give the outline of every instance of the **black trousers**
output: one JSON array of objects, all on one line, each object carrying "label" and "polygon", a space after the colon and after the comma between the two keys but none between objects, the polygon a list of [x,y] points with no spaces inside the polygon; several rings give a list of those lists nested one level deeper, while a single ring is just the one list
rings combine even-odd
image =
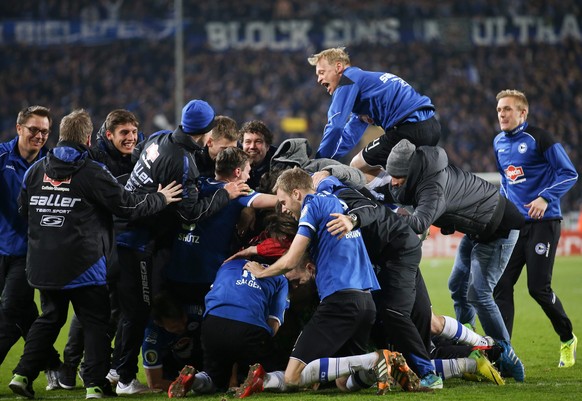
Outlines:
[{"label": "black trousers", "polygon": [[[6,356],[12,347],[22,336],[25,340],[31,326],[39,315],[38,311],[34,298],[34,289],[28,284],[25,271],[26,263],[26,256],[14,256],[0,255],[0,294],[0,365],[2,364]],[[58,353],[52,346],[46,357],[47,364],[43,368],[50,369],[58,369],[60,362]]]},{"label": "black trousers", "polygon": [[385,261],[377,275],[381,290],[374,293],[378,316],[374,338],[380,347],[384,347],[388,344],[397,351],[401,352],[406,357],[414,371],[422,377],[433,370],[429,353],[431,340],[430,333],[430,325],[432,313],[430,299],[422,275],[418,266],[421,258],[421,251],[419,247],[418,251],[412,253],[397,260]]},{"label": "black trousers", "polygon": [[144,331],[150,314],[151,304],[154,295],[152,285],[153,259],[150,253],[123,247],[117,247],[117,259],[119,276],[116,281],[120,312],[120,327],[118,334],[119,338],[114,352],[118,357],[117,372],[120,376],[120,382],[127,384],[136,378],[138,370],[138,358],[144,336]]},{"label": "black trousers", "polygon": [[512,335],[515,311],[514,302],[514,287],[525,265],[527,269],[527,284],[529,293],[542,308],[562,342],[572,339],[572,324],[566,313],[560,300],[554,292],[551,286],[551,282],[556,252],[561,232],[561,222],[557,220],[527,222],[520,232],[518,240],[505,270],[494,291],[494,297],[503,317],[508,333]]},{"label": "black trousers", "polygon": [[217,388],[223,390],[227,389],[232,371],[233,364],[238,363],[238,369],[239,382],[243,381],[250,365],[257,363],[262,363],[267,371],[271,371],[272,367],[268,364],[269,356],[273,349],[272,336],[263,328],[242,322],[211,315],[207,315],[203,322],[201,338],[204,357],[204,369],[212,379]]},{"label": "black trousers", "polygon": [[433,116],[427,120],[415,123],[405,123],[388,131],[368,144],[362,152],[362,156],[366,163],[372,166],[378,166],[385,167],[388,156],[395,145],[402,139],[406,139],[417,146],[427,145],[430,146],[436,146],[439,141],[441,133],[441,126],[437,119]]},{"label": "black trousers", "polygon": [[88,286],[66,290],[40,290],[42,314],[37,318],[30,328],[25,344],[23,353],[14,373],[26,376],[32,381],[38,376],[39,372],[45,368],[47,355],[58,336],[61,329],[66,322],[70,302],[72,303],[74,310],[84,329],[85,366],[83,380],[87,387],[104,385],[110,364],[110,347],[111,339],[108,334],[108,327],[110,312],[108,292],[106,286]]},{"label": "black trousers", "polygon": [[[63,351],[63,362],[64,364],[76,369],[80,365],[83,358],[84,346],[84,334],[82,324],[76,315],[73,315],[69,328],[68,337],[67,342]],[[109,297],[110,298],[111,312],[109,328],[109,335],[111,338],[115,338],[116,350],[121,348],[118,346],[120,335],[115,334],[120,331],[119,318],[119,309],[116,292],[110,292]],[[112,356],[111,367],[116,369],[118,362],[118,358],[114,352]]]}]

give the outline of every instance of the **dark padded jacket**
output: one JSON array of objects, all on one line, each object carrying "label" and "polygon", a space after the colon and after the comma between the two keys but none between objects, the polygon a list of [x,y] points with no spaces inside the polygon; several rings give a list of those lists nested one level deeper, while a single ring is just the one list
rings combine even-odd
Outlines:
[{"label": "dark padded jacket", "polygon": [[349,207],[349,213],[357,215],[359,224],[370,259],[374,264],[381,266],[387,261],[397,261],[408,255],[420,252],[421,242],[418,237],[407,224],[388,208],[371,200],[356,190],[349,187],[340,182],[337,178],[332,176],[324,179],[318,184],[317,192],[333,193]]},{"label": "dark padded jacket", "polygon": [[29,227],[28,235],[27,278],[31,286],[41,289],[64,289],[95,285],[105,285],[107,268],[114,240],[112,214],[132,219],[158,212],[167,205],[162,193],[135,194],[126,190],[119,184],[106,167],[90,158],[88,148],[77,143],[63,141],[29,169],[25,176],[19,200],[21,214],[27,219]]},{"label": "dark padded jacket", "polygon": [[229,201],[228,192],[224,189],[219,189],[213,196],[206,198],[200,198],[197,186],[197,181],[200,175],[195,158],[195,153],[202,152],[202,148],[195,143],[190,136],[185,134],[179,126],[174,132],[170,133],[163,132],[159,134],[152,134],[145,142],[142,147],[143,149],[126,184],[126,188],[137,193],[149,193],[156,192],[159,184],[166,185],[173,181],[182,184],[183,191],[182,196],[182,201],[178,202],[175,206],[171,205],[168,210],[173,210],[178,214],[180,222],[191,224],[201,219],[208,217],[224,207]]},{"label": "dark padded jacket", "polygon": [[[90,148],[91,158],[107,166],[112,174],[121,184],[125,184],[135,164],[136,160],[132,159],[132,155],[125,155],[120,152],[106,136],[105,124],[103,124],[96,135],[95,145]],[[145,137],[143,133],[139,131],[137,141],[138,144],[144,141]]]},{"label": "dark padded jacket", "polygon": [[423,233],[431,224],[439,227],[444,234],[451,234],[456,231],[469,235],[474,239],[483,241],[489,238],[498,228],[504,216],[507,200],[500,195],[496,187],[487,181],[475,175],[448,164],[448,158],[443,148],[436,146],[422,146],[417,148],[410,162],[406,184],[401,188],[389,187],[395,201],[404,205],[410,205],[414,207],[414,212],[410,215],[402,217],[413,229],[417,234]]}]

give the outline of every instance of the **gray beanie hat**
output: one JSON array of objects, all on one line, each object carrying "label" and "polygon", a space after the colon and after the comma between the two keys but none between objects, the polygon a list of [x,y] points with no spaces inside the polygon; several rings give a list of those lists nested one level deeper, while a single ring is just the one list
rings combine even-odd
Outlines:
[{"label": "gray beanie hat", "polygon": [[388,157],[386,167],[387,173],[394,177],[407,177],[410,161],[410,160],[416,148],[415,145],[406,139],[401,139],[392,149]]}]

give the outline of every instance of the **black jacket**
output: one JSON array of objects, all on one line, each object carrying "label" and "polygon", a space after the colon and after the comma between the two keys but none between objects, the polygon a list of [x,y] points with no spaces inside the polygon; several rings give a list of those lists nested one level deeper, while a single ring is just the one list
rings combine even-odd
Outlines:
[{"label": "black jacket", "polygon": [[273,156],[277,150],[277,148],[271,144],[264,159],[257,165],[251,165],[250,177],[247,183],[251,189],[257,190],[261,181],[261,177],[270,170],[271,160]]},{"label": "black jacket", "polygon": [[190,136],[184,133],[180,127],[171,133],[152,134],[143,145],[143,149],[126,185],[126,188],[137,193],[149,193],[156,192],[159,184],[166,185],[173,181],[183,185],[182,201],[169,207],[168,211],[175,211],[179,217],[179,221],[190,224],[212,215],[225,206],[229,200],[228,192],[224,189],[219,189],[213,196],[205,198],[199,198],[199,191],[197,187],[197,180],[200,176],[195,159],[195,153],[202,153],[202,148],[195,144]]},{"label": "black jacket", "polygon": [[[410,162],[409,173],[404,187],[399,189],[390,187],[390,191],[395,201],[404,205],[414,206],[413,214],[402,217],[413,229],[417,233],[422,233],[432,224],[441,228],[442,234],[451,234],[456,231],[468,234],[474,239],[483,241],[489,239],[494,232],[498,229],[505,215],[514,217],[513,213],[506,214],[506,208],[515,209],[515,205],[501,197],[496,187],[487,181],[475,175],[448,164],[448,158],[444,150],[437,146],[422,146],[417,148]],[[513,221],[502,225],[506,228],[519,228],[524,221]]]},{"label": "black jacket", "polygon": [[[113,176],[117,178],[120,183],[125,184],[132,170],[135,163],[131,155],[125,155],[120,152],[106,136],[105,126],[103,125],[98,132],[96,138],[95,145],[90,148],[91,158],[107,166]],[[138,143],[143,141],[145,138],[141,131],[138,135]]]},{"label": "black jacket", "polygon": [[105,285],[105,274],[114,240],[112,214],[129,218],[135,218],[159,212],[167,205],[161,193],[143,194],[132,194],[120,185],[105,166],[89,158],[88,148],[72,142],[60,142],[47,156],[33,165],[26,173],[19,199],[21,214],[27,218],[29,226],[26,276],[31,286],[42,289],[54,289],[73,288],[92,285]]},{"label": "black jacket", "polygon": [[358,218],[358,222],[371,262],[381,267],[386,261],[397,261],[406,256],[421,252],[421,241],[408,225],[387,207],[371,200],[358,191],[346,186],[334,177],[330,177],[321,181],[316,190],[332,193],[347,204],[350,214],[355,214]]}]

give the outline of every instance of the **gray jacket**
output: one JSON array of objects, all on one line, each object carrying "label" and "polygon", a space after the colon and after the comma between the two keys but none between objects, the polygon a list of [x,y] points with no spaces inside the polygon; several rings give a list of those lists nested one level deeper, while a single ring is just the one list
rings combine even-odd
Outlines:
[{"label": "gray jacket", "polygon": [[506,199],[501,197],[496,187],[487,181],[475,175],[448,164],[448,158],[443,148],[436,146],[420,146],[416,150],[411,159],[406,182],[403,188],[396,188],[390,187],[390,191],[395,201],[404,205],[414,206],[414,212],[410,215],[403,217],[416,233],[421,234],[432,224],[441,228],[442,234],[452,234],[455,230],[467,234],[477,239],[483,240],[490,236],[499,226],[503,218],[506,205]]},{"label": "gray jacket", "polygon": [[282,165],[287,168],[297,166],[311,173],[324,170],[327,171],[345,184],[356,189],[361,189],[366,183],[366,179],[364,175],[360,170],[350,167],[332,159],[325,158],[315,159],[311,159],[311,149],[306,138],[293,138],[285,140],[281,143],[271,160],[271,170],[279,165]]}]

